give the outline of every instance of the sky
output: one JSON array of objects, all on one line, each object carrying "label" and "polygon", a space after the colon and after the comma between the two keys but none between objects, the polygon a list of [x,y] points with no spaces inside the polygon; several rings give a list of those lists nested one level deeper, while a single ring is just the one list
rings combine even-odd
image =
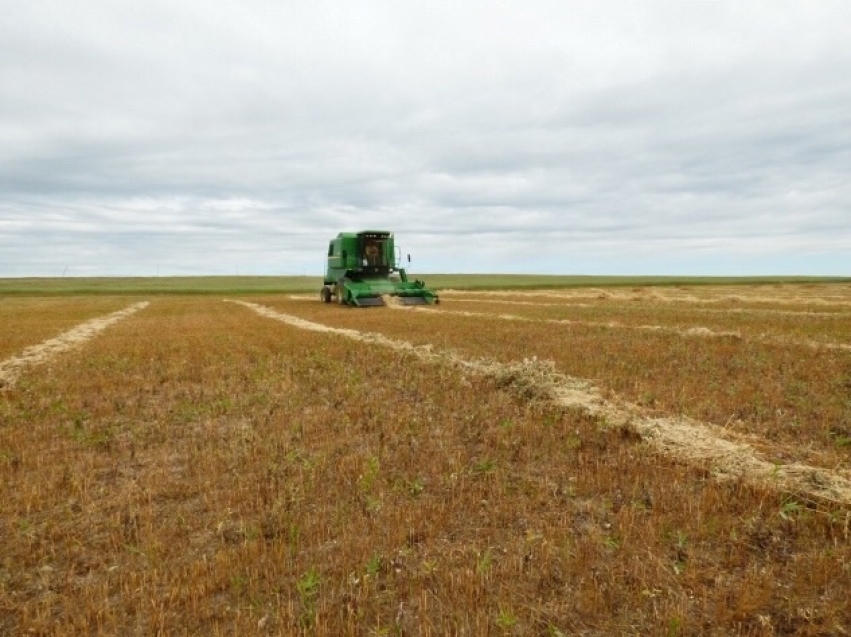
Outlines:
[{"label": "sky", "polygon": [[390,230],[411,259],[411,272],[636,275],[851,275],[851,5],[845,0],[581,0],[206,0],[41,0],[7,3],[0,17],[0,276],[322,275],[328,241],[340,231]]}]

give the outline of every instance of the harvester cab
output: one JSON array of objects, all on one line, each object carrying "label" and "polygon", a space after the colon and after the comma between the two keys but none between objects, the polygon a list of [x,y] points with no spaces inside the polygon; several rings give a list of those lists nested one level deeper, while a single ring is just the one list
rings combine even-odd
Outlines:
[{"label": "harvester cab", "polygon": [[341,233],[329,242],[327,262],[321,296],[324,302],[329,303],[334,300],[343,305],[362,306],[386,306],[385,298],[390,297],[403,305],[419,305],[439,303],[438,296],[421,281],[409,281],[405,270],[401,265],[401,251],[395,246],[393,233],[384,231],[364,231],[356,233]]}]

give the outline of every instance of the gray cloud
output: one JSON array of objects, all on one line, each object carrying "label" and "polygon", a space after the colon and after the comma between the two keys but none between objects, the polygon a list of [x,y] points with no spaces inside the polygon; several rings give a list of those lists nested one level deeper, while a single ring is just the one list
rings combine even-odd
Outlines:
[{"label": "gray cloud", "polygon": [[326,240],[340,230],[376,227],[395,229],[421,271],[714,274],[788,273],[851,275],[851,133],[850,24],[844,2],[653,3],[528,1],[444,3],[320,2],[238,2],[76,2],[17,3],[0,21],[0,276],[69,274],[320,273]]}]

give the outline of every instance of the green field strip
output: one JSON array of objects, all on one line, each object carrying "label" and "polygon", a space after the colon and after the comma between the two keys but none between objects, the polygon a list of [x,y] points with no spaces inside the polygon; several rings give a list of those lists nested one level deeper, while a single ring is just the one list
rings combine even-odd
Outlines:
[{"label": "green field strip", "polygon": [[[173,276],[151,277],[36,277],[0,278],[0,296],[31,295],[193,295],[214,294],[229,295],[283,293],[310,293],[318,295],[322,284],[322,274],[314,276],[279,275],[271,276]],[[482,274],[427,274],[411,272],[410,277],[424,279],[429,286],[438,290],[482,290],[588,288],[619,288],[641,286],[650,286],[668,289],[673,287],[692,286],[699,288],[712,288],[718,286],[730,286],[734,288],[752,285],[766,286],[835,284],[848,284],[851,279],[846,277],[747,277],[606,276]]]}]

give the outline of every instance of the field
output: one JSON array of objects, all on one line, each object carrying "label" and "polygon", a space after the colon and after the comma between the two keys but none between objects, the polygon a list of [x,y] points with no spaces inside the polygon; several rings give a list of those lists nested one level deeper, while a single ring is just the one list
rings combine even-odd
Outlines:
[{"label": "field", "polygon": [[844,635],[851,629],[851,281],[685,285],[675,281],[501,290],[483,278],[478,290],[454,290],[446,279],[439,307],[353,309],[319,303],[313,292],[278,293],[214,283],[191,295],[182,284],[158,290],[144,285],[80,290],[49,282],[0,297],[0,634],[65,635]]}]

